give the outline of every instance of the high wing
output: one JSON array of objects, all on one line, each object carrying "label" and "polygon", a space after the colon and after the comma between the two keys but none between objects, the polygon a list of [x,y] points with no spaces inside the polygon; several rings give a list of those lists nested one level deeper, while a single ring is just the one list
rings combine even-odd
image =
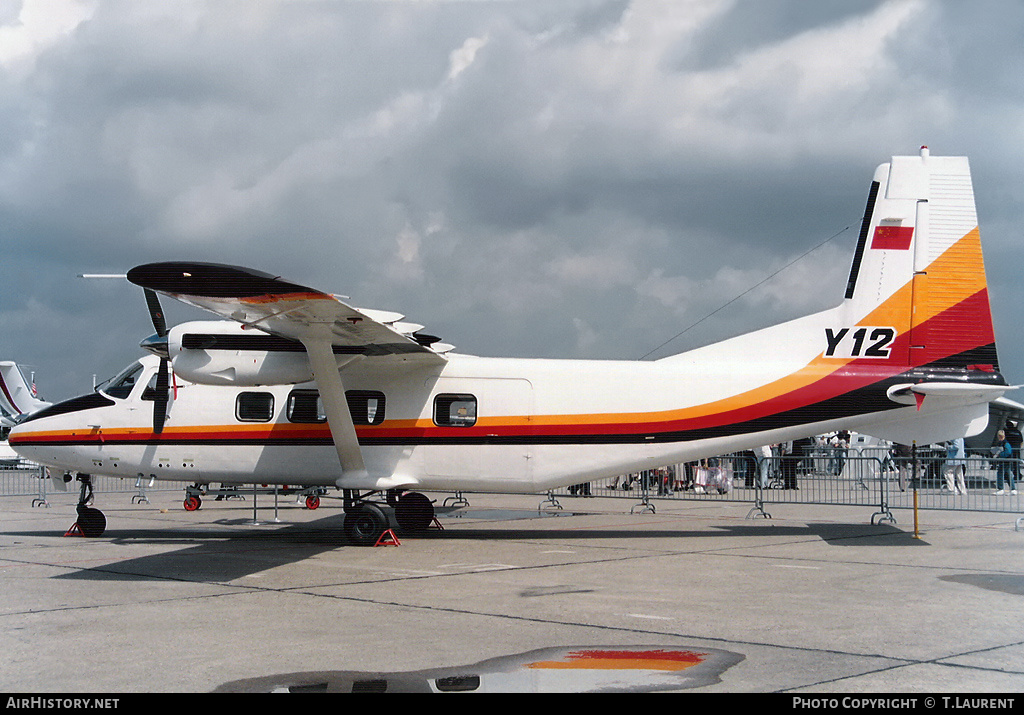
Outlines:
[{"label": "high wing", "polygon": [[260,271],[230,265],[188,262],[168,262],[142,265],[129,270],[127,277],[132,283],[268,333],[304,343],[308,340],[328,341],[339,352],[370,357],[390,356],[396,360],[444,364],[444,355],[452,346],[438,342],[438,338],[417,332],[422,326],[401,322],[403,316],[397,313],[354,308],[333,295],[293,283]]},{"label": "high wing", "polygon": [[128,280],[148,291],[154,291],[264,332],[301,343],[308,356],[343,472],[337,484],[343,488],[379,486],[367,473],[348,404],[336,354],[351,354],[350,362],[361,358],[380,358],[419,366],[440,365],[446,362],[444,355],[452,346],[439,343],[436,337],[418,333],[421,326],[401,322],[401,314],[353,308],[333,295],[287,281],[266,273],[236,266],[206,263],[165,262],[137,266],[127,273]]}]

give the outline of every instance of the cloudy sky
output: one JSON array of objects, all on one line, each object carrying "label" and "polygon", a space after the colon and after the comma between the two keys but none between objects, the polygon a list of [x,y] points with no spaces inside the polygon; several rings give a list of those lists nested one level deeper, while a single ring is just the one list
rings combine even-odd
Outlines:
[{"label": "cloudy sky", "polygon": [[[137,343],[152,332],[141,290],[121,280],[79,280],[80,273],[122,273],[141,262],[196,259],[245,265],[350,298],[356,306],[399,311],[464,352],[485,355],[614,358],[659,357],[840,302],[874,166],[928,144],[932,153],[970,156],[1004,373],[1024,383],[1024,339],[1018,326],[1024,253],[1019,234],[1024,221],[1024,5],[1017,0],[780,0],[361,2],[238,0],[0,0],[0,357],[29,364],[47,400],[79,395],[141,354]],[[208,317],[188,308],[166,306],[172,321]]]}]

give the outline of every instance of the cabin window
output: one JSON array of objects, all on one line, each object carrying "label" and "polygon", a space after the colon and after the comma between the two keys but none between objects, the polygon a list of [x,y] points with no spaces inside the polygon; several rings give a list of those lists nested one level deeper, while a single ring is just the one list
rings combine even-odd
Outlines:
[{"label": "cabin window", "polygon": [[361,425],[378,425],[384,421],[385,411],[385,395],[379,391],[357,390],[346,391],[346,398],[354,424]]},{"label": "cabin window", "polygon": [[[385,396],[381,391],[351,390],[346,392],[346,399],[354,425],[376,425],[384,422],[385,412]],[[327,419],[319,393],[315,390],[295,390],[290,393],[287,408],[287,417],[289,421],[297,423],[324,423]]]},{"label": "cabin window", "polygon": [[236,397],[236,417],[239,421],[252,422],[267,422],[273,418],[274,408],[274,398],[271,393],[261,392],[243,392]]},{"label": "cabin window", "polygon": [[469,427],[475,424],[477,417],[477,401],[475,396],[467,394],[442,394],[435,397],[434,404],[434,421],[438,426]]},{"label": "cabin window", "polygon": [[326,415],[317,390],[295,390],[290,393],[287,405],[287,418],[290,422],[299,423],[321,423],[326,422]]}]

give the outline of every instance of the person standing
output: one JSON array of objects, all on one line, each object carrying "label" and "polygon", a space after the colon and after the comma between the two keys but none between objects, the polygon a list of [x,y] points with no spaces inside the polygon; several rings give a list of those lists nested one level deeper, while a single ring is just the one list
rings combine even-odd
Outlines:
[{"label": "person standing", "polygon": [[998,430],[996,437],[996,444],[993,448],[997,462],[996,464],[997,482],[997,489],[993,494],[1000,495],[1005,494],[1004,482],[1008,482],[1011,494],[1017,494],[1014,477],[1011,467],[1013,460],[1013,450],[1011,444],[1006,438],[1004,430]]},{"label": "person standing", "polygon": [[914,467],[913,463],[914,457],[912,446],[898,443],[894,445],[895,459],[898,471],[898,480],[900,491],[906,491],[907,486],[910,481]]},{"label": "person standing", "polygon": [[1011,420],[1007,419],[1004,431],[1007,440],[1010,444],[1012,451],[1010,470],[1015,483],[1020,480],[1020,468],[1021,448],[1024,443],[1024,436],[1021,432],[1018,424]]},{"label": "person standing", "polygon": [[946,460],[944,468],[944,473],[948,490],[951,494],[966,494],[965,473],[965,466],[964,438],[958,438],[947,443]]},{"label": "person standing", "polygon": [[771,445],[766,445],[761,447],[761,457],[759,466],[760,472],[760,481],[759,485],[761,489],[766,489],[769,485],[769,477],[773,464],[773,453]]},{"label": "person standing", "polygon": [[792,441],[783,443],[781,447],[781,465],[783,481],[783,489],[791,489],[795,490],[799,489],[797,482],[797,462],[798,458],[795,452],[795,443]]}]

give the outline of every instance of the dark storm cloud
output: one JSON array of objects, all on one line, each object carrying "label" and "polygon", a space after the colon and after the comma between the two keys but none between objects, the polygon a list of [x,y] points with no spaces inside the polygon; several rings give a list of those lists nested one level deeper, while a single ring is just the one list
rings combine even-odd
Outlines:
[{"label": "dark storm cloud", "polygon": [[[151,331],[139,291],[118,281],[87,282],[73,278],[81,272],[119,272],[152,260],[210,260],[247,265],[350,297],[358,305],[401,311],[464,351],[482,354],[637,358],[744,292],[744,298],[674,342],[660,355],[836,303],[848,271],[857,227],[874,165],[929,142],[934,152],[971,155],[994,295],[1017,294],[1016,231],[1022,212],[1020,163],[1022,11],[1016,3],[894,0],[867,3],[697,0],[685,2],[185,2],[29,0],[0,12],[0,230],[6,260],[0,268],[2,356],[39,365],[39,383],[65,397],[138,355],[137,343]],[[1024,346],[1008,334],[1003,353],[1018,355]],[[745,292],[806,253],[805,257],[756,290]],[[996,329],[1008,324],[1008,306],[999,304]],[[167,306],[174,317],[199,317],[187,309]]]}]

